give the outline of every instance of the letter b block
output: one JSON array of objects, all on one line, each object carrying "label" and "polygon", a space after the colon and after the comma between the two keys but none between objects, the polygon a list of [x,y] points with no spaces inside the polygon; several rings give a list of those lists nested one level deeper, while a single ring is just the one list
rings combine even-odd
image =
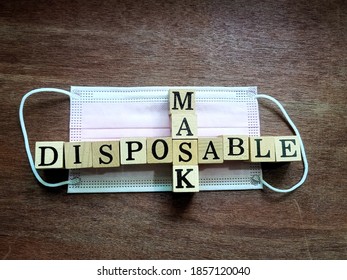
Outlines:
[{"label": "letter b block", "polygon": [[198,165],[191,165],[175,166],[174,164],[173,169],[173,192],[199,192],[199,170]]},{"label": "letter b block", "polygon": [[36,142],[35,149],[35,168],[38,169],[53,169],[64,168],[64,142],[60,141],[56,141],[54,142]]}]

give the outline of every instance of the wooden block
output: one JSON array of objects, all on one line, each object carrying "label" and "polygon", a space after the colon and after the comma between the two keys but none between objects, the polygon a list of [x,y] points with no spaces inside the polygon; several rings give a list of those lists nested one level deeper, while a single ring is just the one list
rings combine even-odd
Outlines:
[{"label": "wooden block", "polygon": [[188,113],[195,113],[195,92],[194,90],[184,89],[171,89],[173,90],[169,90],[169,96],[170,114],[175,113],[179,113],[179,112],[187,114]]},{"label": "wooden block", "polygon": [[201,164],[206,164],[223,163],[223,138],[221,137],[215,137],[213,138],[199,138],[198,141],[198,163]]},{"label": "wooden block", "polygon": [[136,164],[146,164],[147,162],[147,157],[146,138],[140,137],[138,138],[123,138],[120,140],[121,160],[121,164],[123,165]]},{"label": "wooden block", "polygon": [[166,138],[147,138],[147,163],[151,164],[154,163],[172,163],[172,138],[168,137],[164,137]]},{"label": "wooden block", "polygon": [[91,147],[92,143],[90,142],[68,142],[64,144],[65,158],[65,166],[67,169],[86,168],[92,167],[92,149]]},{"label": "wooden block", "polygon": [[276,160],[278,162],[280,162],[301,161],[301,151],[299,139],[297,136],[280,136],[275,138]]},{"label": "wooden block", "polygon": [[275,153],[275,144],[274,137],[266,136],[262,137],[251,137],[249,138],[250,144],[249,142],[250,150],[250,158],[251,162],[275,162],[276,158]]},{"label": "wooden block", "polygon": [[197,139],[198,137],[198,133],[197,116],[194,114],[182,114],[176,113],[171,115],[171,133],[172,139]]},{"label": "wooden block", "polygon": [[189,165],[177,166],[173,165],[173,192],[199,192],[199,170],[198,165]]},{"label": "wooden block", "polygon": [[102,141],[98,142],[93,142],[92,145],[93,164],[93,168],[119,167],[120,165],[120,141]]},{"label": "wooden block", "polygon": [[223,138],[223,152],[224,160],[249,160],[249,137],[244,135],[238,135],[234,136],[224,135]]},{"label": "wooden block", "polygon": [[64,168],[64,142],[60,141],[55,141],[53,142],[36,142],[35,147],[35,168],[38,169],[51,169]]},{"label": "wooden block", "polygon": [[198,140],[173,140],[173,165],[197,165],[198,163],[198,151],[197,144]]}]

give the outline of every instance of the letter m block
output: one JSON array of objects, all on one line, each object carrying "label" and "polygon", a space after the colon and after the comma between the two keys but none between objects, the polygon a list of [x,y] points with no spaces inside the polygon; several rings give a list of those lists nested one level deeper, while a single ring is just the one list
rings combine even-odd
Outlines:
[{"label": "letter m block", "polygon": [[183,89],[175,90],[174,89],[169,91],[169,97],[170,103],[169,101],[170,109],[170,114],[177,113],[195,113],[195,92],[196,91]]}]

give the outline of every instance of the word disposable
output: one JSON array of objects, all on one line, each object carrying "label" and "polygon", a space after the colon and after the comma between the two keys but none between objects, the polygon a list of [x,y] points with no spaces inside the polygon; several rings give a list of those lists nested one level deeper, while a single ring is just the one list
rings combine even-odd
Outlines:
[{"label": "word disposable", "polygon": [[140,137],[136,138],[123,138],[113,141],[87,142],[64,142],[60,141],[50,142],[36,142],[35,153],[35,168],[40,169],[63,168],[71,169],[80,168],[115,168],[121,165],[140,164],[173,164],[173,192],[199,192],[199,164],[218,164],[228,161],[237,160],[255,162],[278,162],[301,161],[300,143],[297,136],[276,136],[250,137],[242,135],[225,135],[217,137],[198,138],[197,133],[198,128],[195,107],[195,91],[185,90],[169,90],[171,126],[171,137],[149,138]]}]

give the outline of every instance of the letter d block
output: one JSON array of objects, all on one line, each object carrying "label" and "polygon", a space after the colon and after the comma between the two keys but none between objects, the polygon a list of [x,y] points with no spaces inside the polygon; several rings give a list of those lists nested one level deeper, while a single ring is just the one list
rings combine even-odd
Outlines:
[{"label": "letter d block", "polygon": [[54,142],[36,142],[35,149],[35,168],[38,169],[53,169],[64,168],[64,142],[60,141],[56,141]]},{"label": "letter d block", "polygon": [[198,165],[189,165],[175,166],[174,164],[173,169],[173,192],[199,192],[199,170]]}]

